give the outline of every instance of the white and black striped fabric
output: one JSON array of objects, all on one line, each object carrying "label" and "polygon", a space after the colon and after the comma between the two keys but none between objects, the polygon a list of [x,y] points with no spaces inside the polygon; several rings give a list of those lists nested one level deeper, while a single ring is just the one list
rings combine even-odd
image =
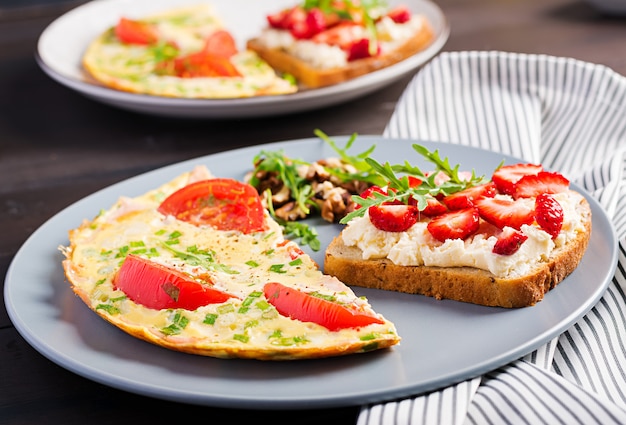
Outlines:
[{"label": "white and black striped fabric", "polygon": [[626,78],[603,66],[566,58],[498,52],[478,52],[445,52],[436,57],[415,76],[400,99],[384,134],[391,138],[408,138],[475,146],[511,155],[561,171],[592,194],[604,207],[612,221],[619,240],[619,254],[617,271],[604,296],[592,310],[570,329],[541,348],[519,360],[485,375],[442,390],[408,399],[362,407],[357,425],[410,425],[433,424],[441,425],[542,423],[549,424],[626,424]]}]

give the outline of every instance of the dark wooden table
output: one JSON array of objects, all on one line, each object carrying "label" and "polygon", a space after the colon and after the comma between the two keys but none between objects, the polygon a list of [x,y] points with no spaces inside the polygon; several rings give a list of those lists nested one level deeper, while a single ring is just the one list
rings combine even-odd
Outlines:
[{"label": "dark wooden table", "polygon": [[[0,3],[0,276],[4,276],[15,254],[31,233],[57,212],[94,191],[137,174],[186,159],[236,148],[275,141],[312,137],[314,128],[320,128],[330,135],[381,134],[409,77],[368,96],[340,105],[284,117],[238,120],[190,120],[157,118],[118,110],[87,99],[50,79],[36,64],[34,55],[37,38],[48,23],[79,3],[48,0],[16,0]],[[285,412],[237,410],[196,406],[164,401],[129,393],[98,384],[69,372],[38,353],[20,335],[9,319],[4,302],[0,306],[0,424],[83,424],[164,423],[193,417],[202,422],[230,418],[237,424],[246,419],[274,424],[355,423],[359,408],[355,406],[325,410],[289,411]],[[626,19],[602,15],[581,0],[439,0],[439,4],[449,19],[453,31],[444,50],[497,50],[565,56],[605,65],[626,76]]]}]

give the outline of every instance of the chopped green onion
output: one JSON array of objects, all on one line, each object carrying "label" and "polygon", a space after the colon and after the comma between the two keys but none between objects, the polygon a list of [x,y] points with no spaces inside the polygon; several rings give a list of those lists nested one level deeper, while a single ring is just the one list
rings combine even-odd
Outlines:
[{"label": "chopped green onion", "polygon": [[285,269],[284,271],[283,269],[285,265],[283,264],[273,264],[275,265],[271,265],[269,269],[271,272],[280,273],[286,273]]},{"label": "chopped green onion", "polygon": [[218,317],[218,315],[213,313],[209,313],[205,315],[203,322],[203,323],[211,325],[214,325]]},{"label": "chopped green onion", "polygon": [[99,304],[96,306],[96,310],[103,310],[110,314],[111,315],[119,314],[120,312],[119,308],[113,305],[109,304]]},{"label": "chopped green onion", "polygon": [[248,343],[249,341],[249,336],[248,336],[244,334],[234,334],[233,337],[233,339],[244,343]]}]

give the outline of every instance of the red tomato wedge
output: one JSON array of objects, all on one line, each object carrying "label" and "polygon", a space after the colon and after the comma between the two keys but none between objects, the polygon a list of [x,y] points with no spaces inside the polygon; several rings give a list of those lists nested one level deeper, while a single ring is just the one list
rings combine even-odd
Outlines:
[{"label": "red tomato wedge", "polygon": [[238,52],[235,40],[229,32],[225,30],[218,30],[213,33],[207,38],[204,51],[210,55],[220,57],[229,58]]},{"label": "red tomato wedge", "polygon": [[113,286],[122,291],[133,301],[146,307],[157,310],[161,309],[178,308],[189,310],[194,310],[207,304],[222,303],[234,296],[195,281],[185,274],[173,269],[129,253],[113,280]]},{"label": "red tomato wedge", "polygon": [[174,216],[179,220],[188,222],[195,225],[210,225],[220,230],[236,230],[247,234],[266,230],[264,210],[261,200],[256,190],[253,186],[229,178],[216,178],[192,183],[180,189],[172,194],[162,202],[158,209],[162,214]]},{"label": "red tomato wedge", "polygon": [[160,63],[159,68],[167,73],[183,78],[214,77],[239,77],[241,75],[228,57],[210,55],[204,51],[194,53]]},{"label": "red tomato wedge", "polygon": [[154,27],[147,23],[133,20],[121,17],[114,30],[117,37],[124,43],[146,45],[154,43],[158,40],[158,33]]},{"label": "red tomato wedge", "polygon": [[173,75],[182,78],[215,77],[241,77],[241,73],[237,69],[235,65],[231,62],[230,58],[238,52],[235,41],[231,34],[224,30],[219,30],[212,33],[206,40],[204,48],[202,50],[184,55],[176,58],[166,60],[157,64],[157,72],[167,75]]},{"label": "red tomato wedge", "polygon": [[314,296],[276,282],[271,282],[264,285],[264,294],[269,303],[273,305],[281,315],[290,317],[297,320],[316,323],[332,331],[336,331],[347,328],[353,328],[366,326],[372,324],[383,324],[384,321],[376,317],[350,309],[339,304],[325,299]]}]

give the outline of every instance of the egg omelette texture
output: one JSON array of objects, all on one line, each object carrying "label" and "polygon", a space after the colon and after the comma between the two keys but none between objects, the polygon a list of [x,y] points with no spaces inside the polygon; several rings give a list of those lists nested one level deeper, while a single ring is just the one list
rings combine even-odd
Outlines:
[{"label": "egg omelette texture", "polygon": [[[107,321],[135,337],[172,350],[213,357],[270,360],[310,359],[351,354],[387,348],[399,343],[400,339],[393,323],[376,313],[364,297],[357,297],[350,288],[335,278],[322,273],[316,263],[293,242],[284,238],[281,227],[263,210],[262,215],[263,229],[245,233],[238,230],[221,230],[209,225],[196,224],[159,211],[160,205],[173,194],[198,182],[207,182],[214,178],[206,167],[199,166],[156,189],[135,198],[121,197],[113,206],[69,232],[69,245],[60,247],[64,255],[63,268],[73,290],[87,306]],[[173,303],[167,308],[147,307],[133,292],[137,287],[141,293],[149,283],[130,280],[123,287],[121,270],[129,258],[176,272],[204,287],[226,295],[227,299],[195,307],[180,307],[177,288],[162,282],[159,297]],[[294,310],[277,302],[279,288],[282,296],[287,293],[299,296],[303,303]],[[331,308],[320,314],[315,310],[310,318],[300,316],[303,310],[322,303]],[[336,313],[348,322],[336,321]],[[354,322],[359,317],[366,322]]]},{"label": "egg omelette texture", "polygon": [[239,73],[235,76],[204,76],[182,77],[177,74],[163,72],[163,63],[178,59],[182,61],[204,50],[207,38],[214,32],[226,29],[210,4],[199,4],[167,11],[134,21],[135,29],[140,26],[148,26],[156,39],[149,41],[136,40],[132,42],[121,41],[116,30],[116,26],[112,26],[90,43],[83,56],[82,64],[88,75],[107,87],[127,92],[175,98],[218,99],[246,98],[255,96],[287,94],[297,91],[297,87],[291,82],[278,76],[274,70],[254,52],[245,49],[237,52],[228,59]]}]

